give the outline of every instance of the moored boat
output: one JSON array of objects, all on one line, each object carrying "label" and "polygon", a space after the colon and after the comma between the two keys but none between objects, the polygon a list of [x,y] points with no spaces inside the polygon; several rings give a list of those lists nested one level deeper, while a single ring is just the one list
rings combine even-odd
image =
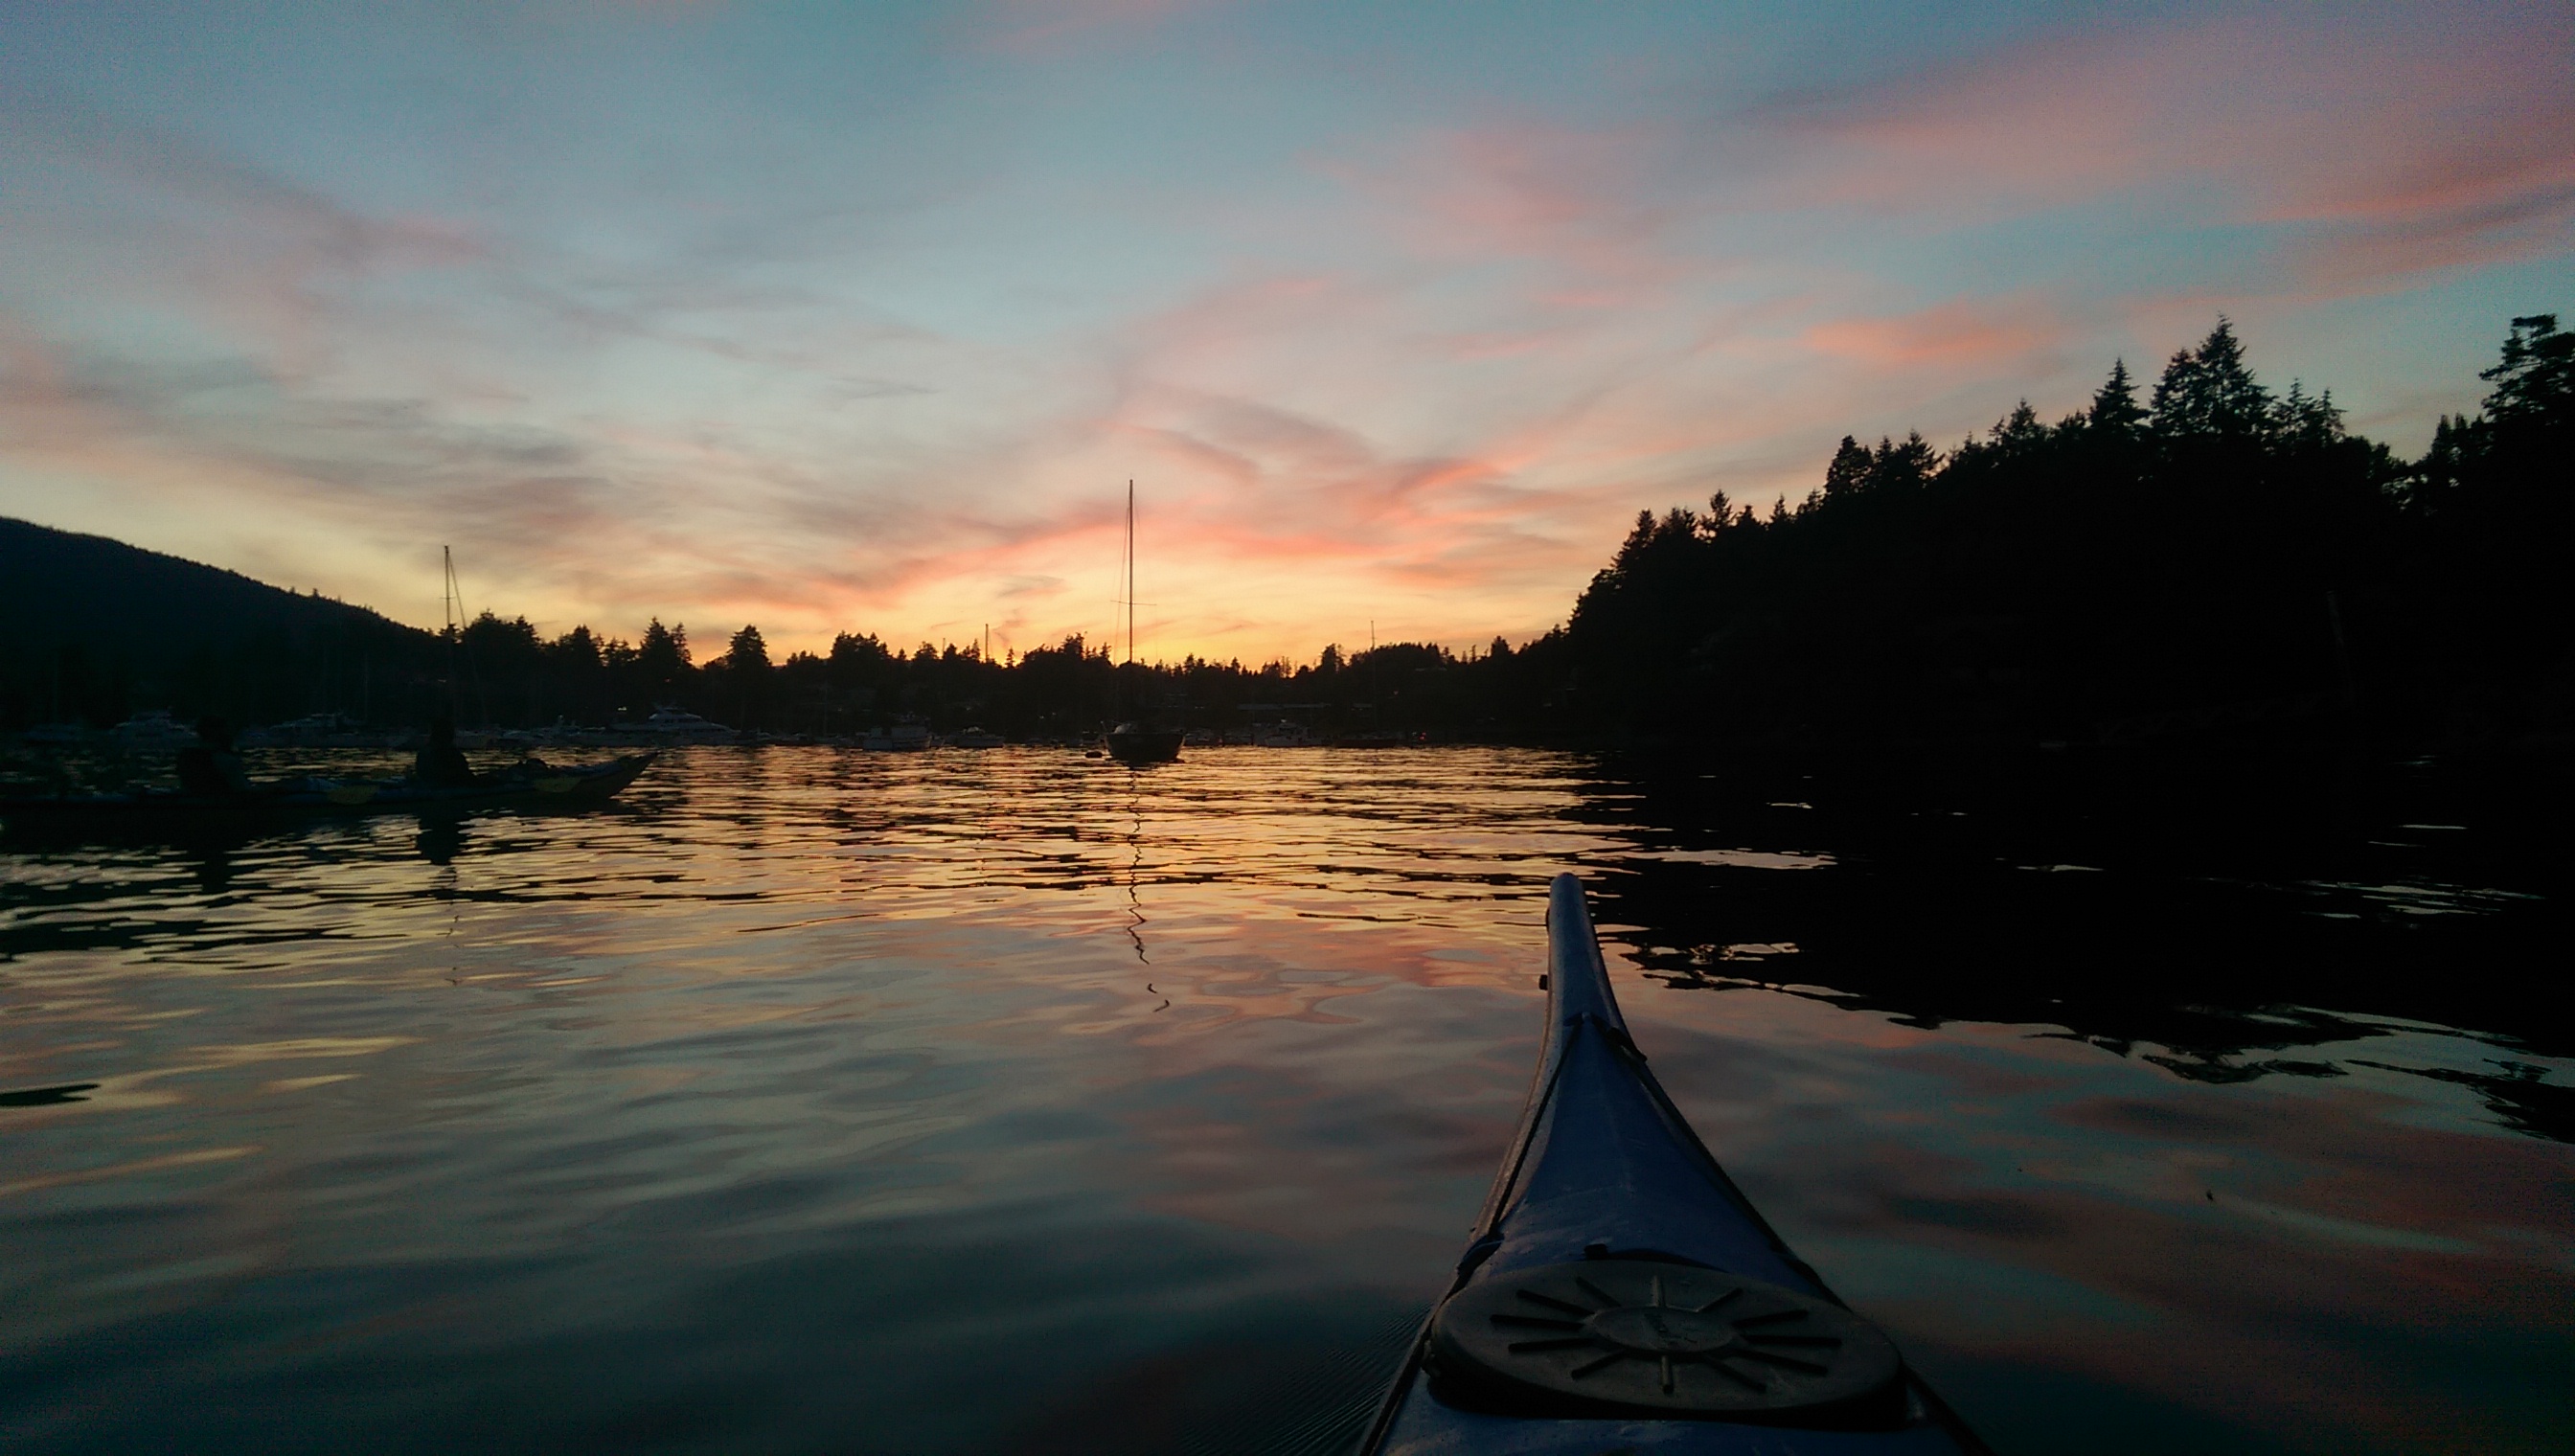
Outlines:
[{"label": "moored boat", "polygon": [[1121,723],[1106,735],[1108,751],[1112,757],[1129,764],[1157,763],[1178,760],[1183,744],[1184,735],[1181,729],[1157,728],[1135,722]]},{"label": "moored boat", "polygon": [[657,756],[649,751],[576,768],[529,761],[476,777],[474,783],[436,784],[409,777],[365,780],[307,777],[257,785],[244,792],[206,793],[152,789],[122,793],[36,795],[0,798],[0,828],[15,833],[83,834],[272,818],[341,816],[403,811],[456,812],[498,808],[569,809],[601,804],[634,781]]},{"label": "moored boat", "polygon": [[656,741],[678,743],[713,743],[734,741],[740,736],[734,728],[671,705],[660,705],[641,727],[641,731]]},{"label": "moored boat", "polygon": [[1843,1304],[1767,1225],[1700,1142],[1645,1065],[1615,1004],[1577,878],[1562,874],[1550,888],[1547,1018],[1536,1075],[1516,1133],[1451,1283],[1416,1338],[1361,1449],[1367,1456],[1582,1455],[1611,1451],[1797,1456],[1807,1453],[1978,1453],[1986,1449],[1906,1365],[1890,1340]]},{"label": "moored boat", "polygon": [[131,752],[173,751],[197,743],[198,735],[193,728],[178,723],[169,710],[153,710],[134,715],[116,726],[109,733],[119,749]]},{"label": "moored boat", "polygon": [[923,751],[935,745],[928,725],[919,719],[906,717],[889,728],[872,730],[861,737],[861,745],[869,751]]},{"label": "moored boat", "polygon": [[240,745],[248,747],[391,747],[403,739],[404,734],[371,728],[348,716],[333,712],[316,714],[262,728],[249,728],[239,735]]}]

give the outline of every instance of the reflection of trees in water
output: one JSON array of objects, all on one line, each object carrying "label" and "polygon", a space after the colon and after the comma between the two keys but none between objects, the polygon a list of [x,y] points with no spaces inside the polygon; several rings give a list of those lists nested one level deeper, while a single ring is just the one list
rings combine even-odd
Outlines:
[{"label": "reflection of trees in water", "polygon": [[[1929,1027],[1956,1020],[2040,1025],[2204,1083],[2341,1075],[2364,1062],[2342,1047],[2322,1060],[2300,1049],[2385,1038],[2413,1020],[2499,1042],[2491,1071],[2397,1068],[2473,1087],[2505,1123],[2539,1135],[2575,1140],[2575,1093],[2505,1054],[2517,1043],[2545,1056],[2575,1053],[2575,1022],[2540,983],[2569,939],[2565,895],[2485,890],[2507,869],[2563,877],[2559,850],[2526,848],[2516,818],[2485,803],[2393,801],[2348,791],[2325,805],[2269,805],[2269,817],[2250,823],[2185,802],[2157,814],[2089,801],[2049,817],[1973,800],[1965,817],[1912,813],[1886,803],[1837,812],[1828,786],[1807,786],[1819,811],[1715,800],[1684,784],[1618,779],[1600,787],[1641,797],[1596,800],[1586,813],[1608,819],[1645,854],[1726,846],[1830,853],[1833,863],[1800,869],[1632,858],[1594,879],[1599,919],[1650,977],[1678,987],[1779,989]],[[2484,833],[2392,830],[2405,822],[2484,825]]]}]

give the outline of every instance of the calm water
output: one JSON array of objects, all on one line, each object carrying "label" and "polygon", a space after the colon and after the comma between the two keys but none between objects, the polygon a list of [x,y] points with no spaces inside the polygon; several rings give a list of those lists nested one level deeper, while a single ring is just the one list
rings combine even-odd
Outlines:
[{"label": "calm water", "polygon": [[2284,847],[2216,836],[2089,854],[2079,827],[1720,796],[1546,753],[1211,751],[1145,774],[1040,749],[909,757],[805,748],[677,753],[607,812],[433,826],[394,817],[219,843],[0,850],[0,1445],[15,1450],[1326,1451],[1345,1441],[1460,1244],[1518,1109],[1536,1042],[1543,883],[1566,866],[1591,875],[1621,997],[1665,1084],[1771,1220],[2005,1451],[2563,1451],[2575,1445],[2575,1063],[2513,988],[2563,976],[2562,901],[2467,824],[2403,823],[2400,805]]}]

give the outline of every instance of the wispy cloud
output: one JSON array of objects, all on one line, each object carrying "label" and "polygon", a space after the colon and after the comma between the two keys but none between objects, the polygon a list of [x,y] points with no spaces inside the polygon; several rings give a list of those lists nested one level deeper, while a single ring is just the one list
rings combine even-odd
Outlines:
[{"label": "wispy cloud", "polygon": [[2065,30],[1985,52],[1908,77],[1773,99],[1756,114],[1788,146],[1777,176],[1782,196],[1815,205],[1971,220],[2127,199],[2197,212],[2205,223],[2315,229],[2313,256],[2368,260],[2354,280],[2564,247],[2575,181],[2575,15],[2524,6],[2347,7],[2323,25],[2314,13],[2272,9],[2210,21]]}]

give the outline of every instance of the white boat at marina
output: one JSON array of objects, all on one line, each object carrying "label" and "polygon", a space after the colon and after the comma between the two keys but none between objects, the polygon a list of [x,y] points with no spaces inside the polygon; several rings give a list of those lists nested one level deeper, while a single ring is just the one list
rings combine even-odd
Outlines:
[{"label": "white boat at marina", "polygon": [[404,735],[369,727],[343,714],[331,711],[244,731],[239,739],[243,746],[349,747],[387,747],[397,744]]},{"label": "white boat at marina", "polygon": [[891,728],[874,729],[863,735],[860,741],[863,748],[872,751],[919,751],[935,745],[927,724],[917,719],[905,719],[894,724]]},{"label": "white boat at marina", "polygon": [[179,724],[168,710],[154,710],[132,716],[110,731],[119,748],[129,751],[172,751],[197,743],[198,736],[193,728]]},{"label": "white boat at marina", "polygon": [[738,737],[737,731],[729,727],[670,705],[661,705],[640,728],[640,732],[652,740],[674,743],[730,742]]}]

